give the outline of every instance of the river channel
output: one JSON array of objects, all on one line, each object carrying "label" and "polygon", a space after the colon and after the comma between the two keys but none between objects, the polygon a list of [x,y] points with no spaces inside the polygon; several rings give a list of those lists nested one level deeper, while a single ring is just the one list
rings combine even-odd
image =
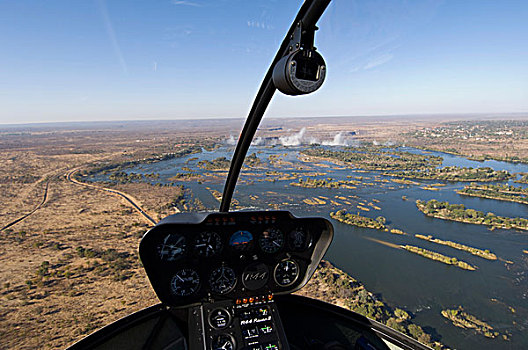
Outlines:
[{"label": "river channel", "polygon": [[[235,197],[241,207],[268,209],[274,203],[298,216],[324,216],[331,220],[335,229],[334,241],[325,258],[363,283],[367,289],[381,296],[390,306],[403,308],[413,314],[415,323],[441,336],[441,341],[451,347],[459,349],[515,349],[528,348],[528,254],[522,252],[528,249],[528,232],[501,229],[489,230],[487,226],[461,223],[427,217],[416,209],[415,201],[434,199],[463,204],[467,207],[504,216],[528,218],[528,205],[459,195],[455,191],[468,183],[431,180],[414,180],[421,185],[405,185],[393,182],[381,172],[346,168],[329,162],[301,162],[298,157],[301,148],[273,147],[252,147],[249,153],[256,152],[263,167],[247,169],[242,173]],[[151,181],[166,183],[173,181],[168,179],[186,167],[200,174],[215,174],[197,167],[199,161],[231,156],[232,148],[222,147],[212,152],[205,152],[155,163],[141,164],[125,170],[128,173],[159,173],[159,178]],[[441,310],[463,306],[465,311],[490,324],[499,332],[512,334],[508,341],[501,338],[489,339],[472,331],[455,327],[439,314]],[[298,179],[281,180],[279,176],[265,176],[269,170],[284,173],[324,173],[316,177],[322,179],[348,180],[354,179],[360,182],[354,189],[303,188],[289,185]],[[373,218],[382,215],[387,219],[387,225],[405,231],[409,235],[399,235],[376,230],[350,226],[330,219],[329,212],[343,209]],[[512,172],[528,172],[528,165],[494,161],[477,162],[453,155],[401,147],[401,151],[439,156],[443,158],[442,166],[485,167]],[[217,209],[219,204],[209,189],[222,191],[226,172],[198,181],[174,181],[185,186],[211,210]],[[467,271],[422,257],[378,241],[401,245],[414,245],[465,261],[479,268],[475,271]],[[416,233],[433,235],[434,237],[492,251],[501,259],[494,261],[487,260],[453,248],[414,238]],[[303,199],[317,197],[325,204],[307,205]],[[108,174],[94,174],[91,181],[108,181]],[[421,186],[442,183],[437,191],[425,190]],[[270,155],[281,159],[271,165],[268,160]],[[358,205],[370,210],[357,209]]]}]

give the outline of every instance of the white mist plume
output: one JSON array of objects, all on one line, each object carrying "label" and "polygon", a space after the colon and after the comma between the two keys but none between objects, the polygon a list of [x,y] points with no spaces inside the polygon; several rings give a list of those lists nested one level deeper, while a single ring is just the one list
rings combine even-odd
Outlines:
[{"label": "white mist plume", "polygon": [[280,137],[279,139],[282,145],[285,146],[298,146],[302,143],[305,132],[306,132],[306,128],[302,128],[299,132],[292,135]]},{"label": "white mist plume", "polygon": [[322,145],[335,146],[347,146],[351,145],[352,142],[346,138],[343,134],[343,132],[339,132],[334,136],[333,140],[329,141],[324,141],[323,140]]},{"label": "white mist plume", "polygon": [[[251,144],[253,146],[262,146],[267,144],[266,140],[261,137],[258,137],[252,141]],[[273,145],[272,143],[271,145]]]},{"label": "white mist plume", "polygon": [[236,143],[236,142],[235,138],[231,135],[230,136],[226,141],[227,145],[235,145]]},{"label": "white mist plume", "polygon": [[[276,137],[258,137],[253,140],[251,144],[253,146],[273,146],[277,145],[288,146],[298,146],[316,144],[320,144],[328,146],[353,146],[358,144],[358,141],[351,138],[344,132],[339,132],[330,140],[325,140],[321,141],[317,138],[306,136],[306,128],[302,128],[299,132],[284,136]],[[231,135],[225,142],[229,145],[235,145],[237,140]]]}]

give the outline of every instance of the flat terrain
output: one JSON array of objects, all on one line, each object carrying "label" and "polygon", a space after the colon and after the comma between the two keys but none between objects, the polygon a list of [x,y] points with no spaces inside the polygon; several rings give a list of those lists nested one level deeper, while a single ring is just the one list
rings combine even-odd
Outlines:
[{"label": "flat terrain", "polygon": [[[118,195],[98,188],[79,185],[68,180],[67,174],[77,169],[81,171],[95,167],[162,156],[196,146],[213,147],[215,143],[224,143],[229,137],[238,135],[242,125],[242,120],[195,121],[68,124],[0,127],[0,229],[0,294],[2,306],[0,310],[0,329],[1,347],[23,349],[64,347],[112,321],[157,302],[138,260],[137,250],[140,237],[153,224],[127,201]],[[279,137],[290,136],[305,127],[305,134],[320,140],[331,140],[339,133],[346,133],[353,142],[402,143],[453,151],[472,156],[488,155],[494,157],[528,155],[527,124],[501,124],[506,132],[492,137],[498,138],[517,137],[515,147],[506,145],[507,155],[497,146],[501,141],[454,137],[453,120],[460,117],[416,118],[365,118],[294,119],[267,119],[256,136]],[[164,187],[141,183],[123,183],[111,187],[132,197],[134,202],[156,220],[185,208],[180,203],[183,190],[179,187]],[[439,133],[441,128],[448,129],[441,138],[434,136],[435,142],[431,143],[429,129]],[[322,291],[329,289],[324,279],[310,283],[320,283]],[[495,121],[486,121],[485,131],[490,132]],[[332,301],[341,305],[345,304],[332,296]],[[326,298],[324,292],[316,297]]]}]

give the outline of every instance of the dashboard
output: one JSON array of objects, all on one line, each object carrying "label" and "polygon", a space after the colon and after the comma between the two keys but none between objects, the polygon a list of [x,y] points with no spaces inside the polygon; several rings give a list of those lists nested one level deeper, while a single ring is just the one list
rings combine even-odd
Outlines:
[{"label": "dashboard", "polygon": [[143,236],[139,249],[140,257],[155,292],[162,303],[171,308],[189,310],[189,350],[218,350],[290,350],[274,299],[275,295],[286,294],[296,291],[308,282],[333,239],[333,228],[329,221],[323,218],[298,218],[286,211],[244,211],[225,213],[182,213],[170,216],[161,221]]},{"label": "dashboard", "polygon": [[287,211],[249,211],[247,212],[213,213],[185,213],[169,216],[161,221],[143,237],[139,247],[140,257],[152,285],[159,298],[164,304],[174,307],[183,307],[198,303],[231,300],[236,304],[242,304],[270,300],[274,294],[283,294],[290,293],[302,287],[308,281],[331,242],[333,235],[332,225],[325,218],[297,218]]}]

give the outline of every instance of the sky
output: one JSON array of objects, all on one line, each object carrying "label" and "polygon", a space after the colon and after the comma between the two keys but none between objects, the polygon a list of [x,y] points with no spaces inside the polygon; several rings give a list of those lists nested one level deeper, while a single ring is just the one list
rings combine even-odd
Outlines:
[{"label": "sky", "polygon": [[[261,82],[287,30],[301,5],[301,1],[283,0],[126,0],[63,0],[33,1],[0,1],[0,124],[67,121],[142,120],[246,117]],[[333,0],[318,24],[320,29],[316,34],[316,46],[327,62],[327,79],[319,91],[306,96],[290,97],[276,93],[266,115],[271,117],[344,116],[467,113],[528,113],[528,1],[448,0]]]}]

